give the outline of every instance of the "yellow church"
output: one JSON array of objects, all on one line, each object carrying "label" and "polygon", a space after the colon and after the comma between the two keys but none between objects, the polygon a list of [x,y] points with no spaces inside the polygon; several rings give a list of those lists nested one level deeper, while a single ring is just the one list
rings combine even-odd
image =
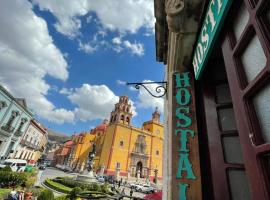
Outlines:
[{"label": "yellow church", "polygon": [[94,168],[97,173],[103,173],[109,175],[114,175],[120,177],[125,177],[146,178],[153,181],[153,179],[160,180],[162,179],[163,144],[164,137],[163,126],[160,122],[160,114],[156,108],[155,112],[152,115],[152,119],[143,123],[142,127],[138,128],[131,125],[132,118],[131,105],[127,96],[119,96],[119,102],[115,104],[115,108],[111,113],[110,122],[104,121],[102,125],[100,125],[94,129],[93,133],[95,136],[94,142],[96,143],[96,156],[94,159]]}]

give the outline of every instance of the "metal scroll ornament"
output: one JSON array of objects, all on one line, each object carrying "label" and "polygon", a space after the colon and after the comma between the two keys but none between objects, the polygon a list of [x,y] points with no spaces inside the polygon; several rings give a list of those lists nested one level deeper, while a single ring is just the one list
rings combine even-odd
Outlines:
[{"label": "metal scroll ornament", "polygon": [[[164,96],[165,95],[167,91],[166,86],[167,86],[167,82],[145,82],[141,83],[127,83],[127,85],[135,85],[133,86],[137,89],[141,89],[139,88],[142,87],[152,96],[156,98],[160,98]],[[152,84],[160,84],[162,85],[158,85],[155,89],[155,93],[157,94],[155,94],[151,91],[147,87],[146,85],[150,85]]]}]

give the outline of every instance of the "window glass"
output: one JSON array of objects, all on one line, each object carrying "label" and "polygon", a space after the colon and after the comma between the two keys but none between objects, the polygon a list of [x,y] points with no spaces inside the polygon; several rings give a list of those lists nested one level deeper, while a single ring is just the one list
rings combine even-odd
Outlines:
[{"label": "window glass", "polygon": [[224,157],[226,162],[229,163],[243,163],[243,159],[242,152],[239,139],[238,136],[227,136],[222,138],[223,144]]},{"label": "window glass", "polygon": [[231,96],[228,84],[223,84],[221,85],[217,85],[216,88],[216,97],[217,103],[230,103],[231,101]]},{"label": "window glass", "polygon": [[236,130],[236,127],[234,113],[233,108],[222,108],[218,109],[218,114],[220,127],[222,131],[225,131]]},{"label": "window glass", "polygon": [[240,37],[245,28],[246,24],[247,24],[249,19],[249,15],[248,11],[243,3],[242,4],[240,8],[237,16],[233,24],[233,28],[236,39],[238,40]]},{"label": "window glass", "polygon": [[231,195],[231,199],[234,200],[247,200],[251,199],[249,189],[247,180],[246,175],[244,170],[237,170],[232,169],[228,170],[228,176],[230,189]]},{"label": "window glass", "polygon": [[266,57],[264,53],[261,45],[259,40],[257,36],[255,35],[251,40],[243,53],[241,57],[241,58],[243,65],[243,66],[248,82],[252,81],[261,71],[265,66],[266,64]]},{"label": "window glass", "polygon": [[269,84],[260,91],[256,95],[253,99],[253,103],[256,111],[258,120],[261,128],[262,135],[263,137],[266,142],[270,142],[270,84]]}]

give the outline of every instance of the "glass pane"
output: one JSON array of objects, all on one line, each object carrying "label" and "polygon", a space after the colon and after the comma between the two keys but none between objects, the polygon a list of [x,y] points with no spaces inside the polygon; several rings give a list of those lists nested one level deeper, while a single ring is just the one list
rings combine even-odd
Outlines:
[{"label": "glass pane", "polygon": [[262,133],[263,137],[266,142],[270,142],[270,84],[267,85],[267,86],[262,89],[259,93],[257,93],[253,100],[253,102],[257,115],[261,128]]},{"label": "glass pane", "polygon": [[231,96],[228,84],[222,84],[224,85],[220,85],[216,86],[216,95],[217,103],[230,103],[231,101]]},{"label": "glass pane", "polygon": [[234,113],[233,108],[221,108],[223,109],[218,109],[218,114],[220,127],[222,131],[236,130],[236,127]]},{"label": "glass pane", "polygon": [[241,163],[242,165],[243,161],[242,151],[241,148],[239,138],[238,136],[234,136],[230,137],[224,137],[222,138],[223,142],[223,146],[225,161],[228,163]]},{"label": "glass pane", "polygon": [[236,39],[238,40],[240,37],[245,27],[248,22],[249,18],[249,14],[243,3],[239,10],[238,14],[234,22],[233,27]]},{"label": "glass pane", "polygon": [[244,69],[248,82],[252,81],[260,72],[265,66],[266,64],[266,57],[264,53],[261,45],[259,40],[257,36],[254,36],[246,48],[241,57]]},{"label": "glass pane", "polygon": [[236,170],[230,169],[232,170],[228,170],[228,175],[229,183],[231,194],[232,200],[247,200],[251,199],[250,195],[249,188],[245,172],[244,170]]}]

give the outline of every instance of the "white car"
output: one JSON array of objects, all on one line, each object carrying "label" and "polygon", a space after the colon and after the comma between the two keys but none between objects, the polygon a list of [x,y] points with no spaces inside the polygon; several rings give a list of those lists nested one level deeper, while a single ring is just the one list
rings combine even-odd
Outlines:
[{"label": "white car", "polygon": [[15,171],[19,172],[23,172],[24,171],[27,164],[27,161],[26,160],[18,159],[6,159],[3,164],[0,164],[0,168],[3,168],[7,166],[11,166],[9,167],[13,170],[11,171],[17,172]]},{"label": "white car", "polygon": [[155,190],[156,189],[146,184],[142,185],[137,185],[135,189],[136,191],[146,193],[153,193]]}]

